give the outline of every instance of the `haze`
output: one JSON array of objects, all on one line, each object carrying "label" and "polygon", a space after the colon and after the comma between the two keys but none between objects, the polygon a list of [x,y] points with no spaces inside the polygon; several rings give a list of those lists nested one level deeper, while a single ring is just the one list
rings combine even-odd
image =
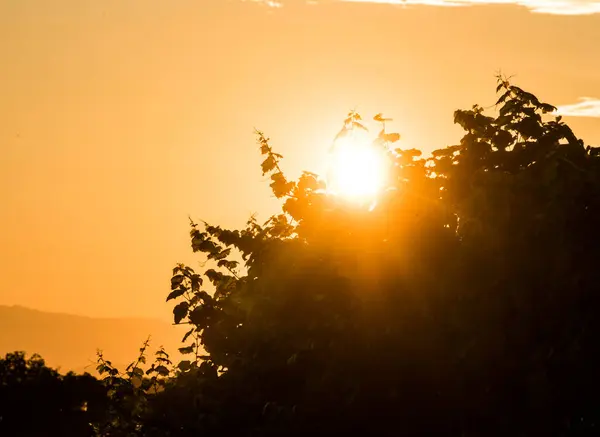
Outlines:
[{"label": "haze", "polygon": [[576,133],[589,143],[600,144],[600,75],[598,2],[567,2],[564,10],[551,9],[552,2],[452,7],[425,6],[417,2],[406,8],[375,2],[252,2],[213,0],[0,0],[0,202],[0,303],[98,317],[145,316],[170,319],[170,307],[165,304],[171,270],[177,261],[197,265],[188,242],[188,216],[231,226],[241,225],[255,211],[264,219],[275,204],[261,175],[252,128],[258,127],[272,137],[274,147],[285,156],[285,169],[294,176],[303,169],[320,172],[328,146],[349,108],[371,116],[379,111],[394,118],[393,129],[403,134],[403,145],[428,150],[449,145],[448,138],[459,140],[460,130],[451,123],[453,109],[493,104],[496,71],[514,76],[519,85],[562,109]]}]

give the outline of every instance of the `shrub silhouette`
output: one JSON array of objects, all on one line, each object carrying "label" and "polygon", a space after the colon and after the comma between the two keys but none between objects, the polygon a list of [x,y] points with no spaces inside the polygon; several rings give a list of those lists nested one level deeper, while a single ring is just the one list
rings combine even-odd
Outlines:
[{"label": "shrub silhouette", "polygon": [[71,373],[60,375],[57,371],[46,366],[44,361],[37,354],[28,358],[21,352],[8,354],[0,360],[0,435],[29,437],[38,436],[93,436],[95,431],[91,423],[102,421],[107,407],[107,401],[104,387],[90,374],[78,375]]}]

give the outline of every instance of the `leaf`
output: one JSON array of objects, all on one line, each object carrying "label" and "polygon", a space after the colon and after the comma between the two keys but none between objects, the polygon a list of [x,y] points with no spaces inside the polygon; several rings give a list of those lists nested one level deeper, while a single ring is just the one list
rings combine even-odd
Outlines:
[{"label": "leaf", "polygon": [[161,346],[159,350],[155,353],[155,355],[159,355],[168,357],[170,355],[164,350],[165,349]]},{"label": "leaf", "polygon": [[174,307],[173,311],[175,324],[179,324],[183,318],[185,318],[188,313],[189,306],[188,302],[182,302],[180,303]]},{"label": "leaf", "polygon": [[508,90],[497,100],[496,105],[500,105],[498,104],[502,103],[510,96],[511,92],[512,91]]},{"label": "leaf", "polygon": [[456,151],[460,150],[461,146],[450,146],[443,149],[438,149],[433,151],[431,155],[435,158],[438,158],[450,156],[456,152]]},{"label": "leaf", "polygon": [[524,91],[520,88],[516,86],[513,85],[509,87],[509,89],[519,95],[523,93]]},{"label": "leaf", "polygon": [[191,242],[192,248],[194,252],[200,251],[200,247],[205,240],[205,238],[202,234],[198,233],[197,234],[193,236]]},{"label": "leaf", "polygon": [[385,141],[393,143],[399,141],[400,139],[400,134],[396,133],[390,133],[384,135],[384,139]]},{"label": "leaf", "polygon": [[192,291],[198,291],[200,287],[203,283],[203,281],[202,277],[198,274],[193,274],[191,278],[191,283]]},{"label": "leaf", "polygon": [[303,172],[298,181],[297,187],[301,191],[314,191],[319,188],[319,184],[317,179],[315,175],[307,172]]},{"label": "leaf", "polygon": [[230,254],[231,252],[231,248],[227,248],[218,253],[210,255],[209,258],[209,259],[220,260],[227,258]]},{"label": "leaf", "polygon": [[402,151],[403,155],[409,156],[413,158],[414,158],[418,157],[422,155],[422,151],[414,148],[410,149],[409,149]]},{"label": "leaf", "polygon": [[540,109],[541,107],[542,113],[546,114],[547,113],[551,113],[557,110],[557,108],[552,105],[548,104],[541,104]]},{"label": "leaf", "polygon": [[516,100],[511,100],[504,104],[504,105],[500,110],[499,112],[500,116],[503,116],[514,110],[517,106],[521,105],[520,107],[522,108],[521,102],[519,102]]},{"label": "leaf", "polygon": [[275,169],[277,165],[275,158],[271,153],[262,163],[261,166],[262,170],[262,174],[264,175],[269,172]]},{"label": "leaf", "polygon": [[219,260],[217,264],[219,268],[220,267],[223,267],[228,269],[229,270],[233,270],[237,268],[239,262],[235,261],[223,260]]},{"label": "leaf", "polygon": [[192,328],[187,332],[186,333],[181,341],[183,343],[188,339],[190,335],[194,332],[196,328]]},{"label": "leaf", "polygon": [[521,94],[521,98],[525,100],[531,104],[535,106],[539,106],[541,104],[540,103],[536,96],[528,92],[522,91]]},{"label": "leaf", "polygon": [[185,277],[181,274],[180,274],[173,276],[171,279],[171,289],[173,290],[180,286],[183,281]]},{"label": "leaf", "polygon": [[223,275],[224,274],[213,269],[210,269],[205,272],[205,274],[210,281],[214,284],[215,284],[222,279]]},{"label": "leaf", "polygon": [[168,376],[170,372],[169,373],[169,369],[166,366],[162,365],[160,365],[156,367],[155,370],[159,375],[164,376]]},{"label": "leaf", "polygon": [[390,118],[383,118],[383,117],[382,113],[377,113],[373,118],[374,121],[381,122],[383,123],[388,121],[392,121],[392,119]]},{"label": "leaf", "polygon": [[188,347],[183,347],[178,349],[179,352],[184,355],[186,354],[190,354],[194,352],[194,346],[186,346]]},{"label": "leaf", "polygon": [[294,182],[288,182],[282,172],[276,172],[271,175],[272,182],[270,186],[274,195],[278,198],[280,198],[290,193],[294,186]]},{"label": "leaf", "polygon": [[166,300],[167,302],[170,300],[175,299],[183,295],[187,290],[186,288],[180,288],[173,291],[167,296]]},{"label": "leaf", "polygon": [[189,371],[191,368],[191,362],[188,360],[183,360],[179,362],[178,366],[177,366],[179,370],[184,371],[182,372]]}]

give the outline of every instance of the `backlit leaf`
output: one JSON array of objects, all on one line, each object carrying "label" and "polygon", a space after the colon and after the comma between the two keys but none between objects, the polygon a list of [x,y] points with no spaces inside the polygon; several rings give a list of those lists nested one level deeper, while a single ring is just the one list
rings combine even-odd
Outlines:
[{"label": "backlit leaf", "polygon": [[180,303],[174,307],[173,311],[174,319],[175,324],[179,324],[187,315],[189,306],[188,302],[182,302]]},{"label": "backlit leaf", "polygon": [[172,291],[168,296],[166,299],[166,301],[167,301],[178,298],[179,297],[183,295],[187,290],[187,289],[183,287]]},{"label": "backlit leaf", "polygon": [[195,349],[194,346],[186,346],[188,347],[183,347],[178,349],[179,352],[184,355],[193,353]]},{"label": "backlit leaf", "polygon": [[171,289],[173,290],[181,285],[185,277],[181,274],[180,274],[173,276],[171,280]]}]

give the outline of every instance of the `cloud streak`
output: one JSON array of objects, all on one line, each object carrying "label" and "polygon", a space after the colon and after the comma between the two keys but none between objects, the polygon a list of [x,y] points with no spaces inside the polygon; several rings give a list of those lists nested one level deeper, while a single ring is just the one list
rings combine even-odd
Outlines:
[{"label": "cloud streak", "polygon": [[[383,4],[406,7],[419,5],[445,7],[464,7],[480,5],[511,5],[523,7],[534,13],[560,15],[585,15],[600,14],[600,0],[329,0],[330,1],[348,3]],[[274,8],[282,8],[287,0],[241,0],[248,1],[264,5]],[[327,0],[306,0],[306,3],[317,4],[320,2],[326,2]]]},{"label": "cloud streak", "polygon": [[535,13],[562,15],[588,15],[600,13],[600,1],[592,0],[339,0],[345,2],[399,5],[403,6],[420,5],[455,7],[461,7],[479,5],[514,5],[524,7]]},{"label": "cloud streak", "polygon": [[558,107],[556,113],[558,115],[578,117],[585,117],[600,118],[600,99],[588,97],[581,97],[577,103],[570,104],[561,106]]},{"label": "cloud streak", "polygon": [[248,2],[260,4],[271,8],[279,8],[283,7],[283,3],[281,1],[275,0],[241,0],[244,2]]}]

